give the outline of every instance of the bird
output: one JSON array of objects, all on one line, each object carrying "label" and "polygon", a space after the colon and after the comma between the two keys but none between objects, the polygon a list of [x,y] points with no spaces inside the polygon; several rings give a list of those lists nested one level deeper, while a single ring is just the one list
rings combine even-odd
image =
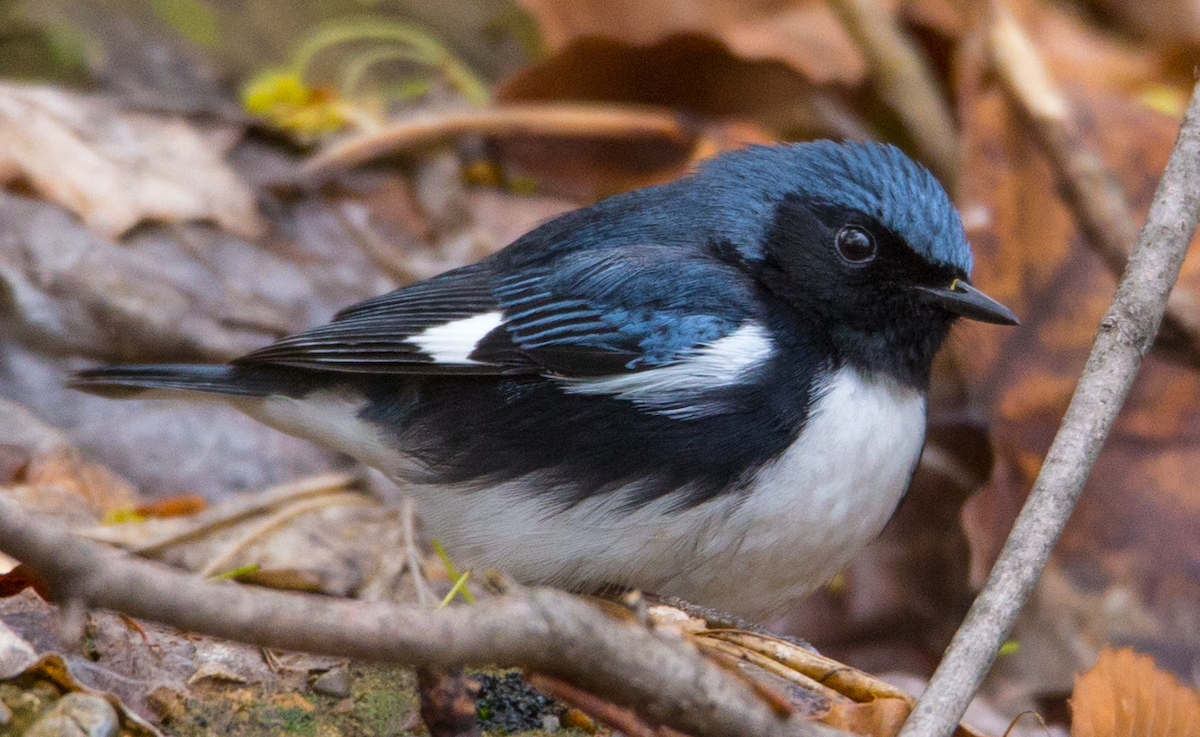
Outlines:
[{"label": "bird", "polygon": [[461,568],[497,568],[521,582],[587,592],[614,585],[670,596],[763,623],[835,576],[883,527],[906,492],[922,452],[932,360],[958,318],[1016,326],[1017,315],[970,284],[973,255],[955,206],[931,172],[890,144],[812,141],[752,146],[711,157],[677,180],[616,195],[551,219],[484,259],[345,308],[329,323],[283,339],[222,365],[126,365],[85,369],[68,379],[74,388],[109,397],[220,397],[269,426],[348,454],[387,475],[411,495],[426,527]]}]

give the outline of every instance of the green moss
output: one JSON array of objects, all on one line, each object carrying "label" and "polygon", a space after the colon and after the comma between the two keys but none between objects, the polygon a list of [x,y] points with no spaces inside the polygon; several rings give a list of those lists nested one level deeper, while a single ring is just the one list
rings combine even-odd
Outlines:
[{"label": "green moss", "polygon": [[281,722],[280,728],[284,732],[308,737],[315,734],[317,721],[313,713],[297,707],[275,709],[277,719]]},{"label": "green moss", "polygon": [[373,734],[381,735],[401,733],[419,707],[415,678],[411,670],[384,666],[362,666],[351,671],[352,681],[352,697],[356,705],[351,715],[357,718],[361,725]]}]

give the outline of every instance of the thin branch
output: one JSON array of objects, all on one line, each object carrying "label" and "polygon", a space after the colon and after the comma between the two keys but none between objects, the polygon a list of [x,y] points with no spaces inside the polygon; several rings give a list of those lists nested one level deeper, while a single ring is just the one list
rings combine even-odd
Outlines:
[{"label": "thin branch", "polygon": [[89,607],[109,609],[191,631],[277,649],[297,650],[401,665],[441,667],[493,664],[518,665],[568,682],[631,709],[649,724],[667,726],[694,736],[826,737],[843,733],[795,717],[783,719],[746,684],[701,656],[695,646],[672,629],[652,629],[633,621],[614,619],[580,598],[552,589],[517,589],[491,602],[436,611],[250,588],[227,582],[212,583],[85,541],[55,527],[37,522],[11,502],[0,498],[0,549],[29,566],[60,600],[77,599]]},{"label": "thin branch", "polygon": [[393,122],[379,130],[339,142],[322,151],[304,165],[303,171],[308,176],[318,178],[330,172],[349,168],[381,156],[422,147],[467,134],[498,136],[536,135],[626,138],[657,138],[669,141],[688,142],[694,135],[677,113],[665,108],[624,104],[576,103],[520,103],[477,109],[458,109],[416,114]]},{"label": "thin branch", "polygon": [[988,670],[1045,566],[1131,386],[1143,358],[1153,343],[1200,215],[1200,87],[1196,86],[1178,137],[1112,304],[1099,325],[1093,348],[1065,416],[1031,492],[990,575],[924,693],[901,732],[901,737],[943,737],[951,734]]},{"label": "thin branch", "polygon": [[950,191],[954,191],[959,165],[959,135],[947,100],[943,95],[925,58],[904,32],[890,6],[875,0],[833,0],[832,5],[868,61],[875,79],[875,85],[883,101],[898,115],[906,130],[916,143],[919,156]]},{"label": "thin branch", "polygon": [[[989,31],[989,43],[992,61],[1005,90],[1055,171],[1063,195],[1088,244],[1097,252],[1116,279],[1124,272],[1130,248],[1137,238],[1137,218],[1116,175],[1082,139],[1067,101],[1050,76],[1037,50],[1011,13],[1001,5],[994,3]],[[1200,367],[1200,314],[1195,299],[1174,291],[1168,301],[1168,308],[1155,345],[1191,367]]]}]

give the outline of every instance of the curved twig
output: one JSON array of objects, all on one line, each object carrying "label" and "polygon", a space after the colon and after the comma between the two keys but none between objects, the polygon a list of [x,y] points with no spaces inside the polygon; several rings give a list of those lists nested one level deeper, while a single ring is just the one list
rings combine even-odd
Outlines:
[{"label": "curved twig", "polygon": [[193,631],[272,648],[296,650],[406,665],[450,668],[470,664],[512,664],[570,682],[590,692],[632,709],[648,724],[667,726],[694,736],[826,737],[843,733],[796,717],[782,718],[745,683],[701,656],[694,645],[673,630],[653,629],[634,621],[615,619],[580,598],[552,589],[515,589],[492,602],[435,611],[254,589],[227,582],[213,583],[76,538],[59,529],[37,522],[10,501],[0,499],[0,549],[28,565],[56,596]]},{"label": "curved twig", "polygon": [[611,103],[507,103],[498,106],[478,109],[457,109],[420,113],[394,121],[382,129],[334,144],[305,163],[303,171],[306,176],[316,178],[369,161],[377,157],[417,148],[466,134],[502,136],[533,135],[627,138],[658,138],[670,141],[689,141],[694,134],[677,113],[665,108]]}]

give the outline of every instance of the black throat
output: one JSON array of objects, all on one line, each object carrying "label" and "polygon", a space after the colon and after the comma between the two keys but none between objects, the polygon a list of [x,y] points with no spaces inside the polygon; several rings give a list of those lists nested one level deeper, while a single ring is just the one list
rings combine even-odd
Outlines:
[{"label": "black throat", "polygon": [[[783,199],[766,234],[761,260],[743,261],[740,267],[750,272],[762,289],[761,299],[773,312],[790,315],[796,339],[811,344],[817,353],[831,361],[832,368],[850,366],[867,375],[885,375],[903,385],[927,391],[933,359],[946,338],[955,317],[925,302],[913,287],[923,284],[949,283],[958,274],[953,267],[930,263],[918,255],[898,236],[867,215],[845,208],[816,204],[792,195]],[[847,223],[869,228],[878,242],[878,257],[866,266],[849,265],[838,256],[832,244],[838,229]],[[713,247],[719,258],[735,257],[737,251],[727,247]]]}]

